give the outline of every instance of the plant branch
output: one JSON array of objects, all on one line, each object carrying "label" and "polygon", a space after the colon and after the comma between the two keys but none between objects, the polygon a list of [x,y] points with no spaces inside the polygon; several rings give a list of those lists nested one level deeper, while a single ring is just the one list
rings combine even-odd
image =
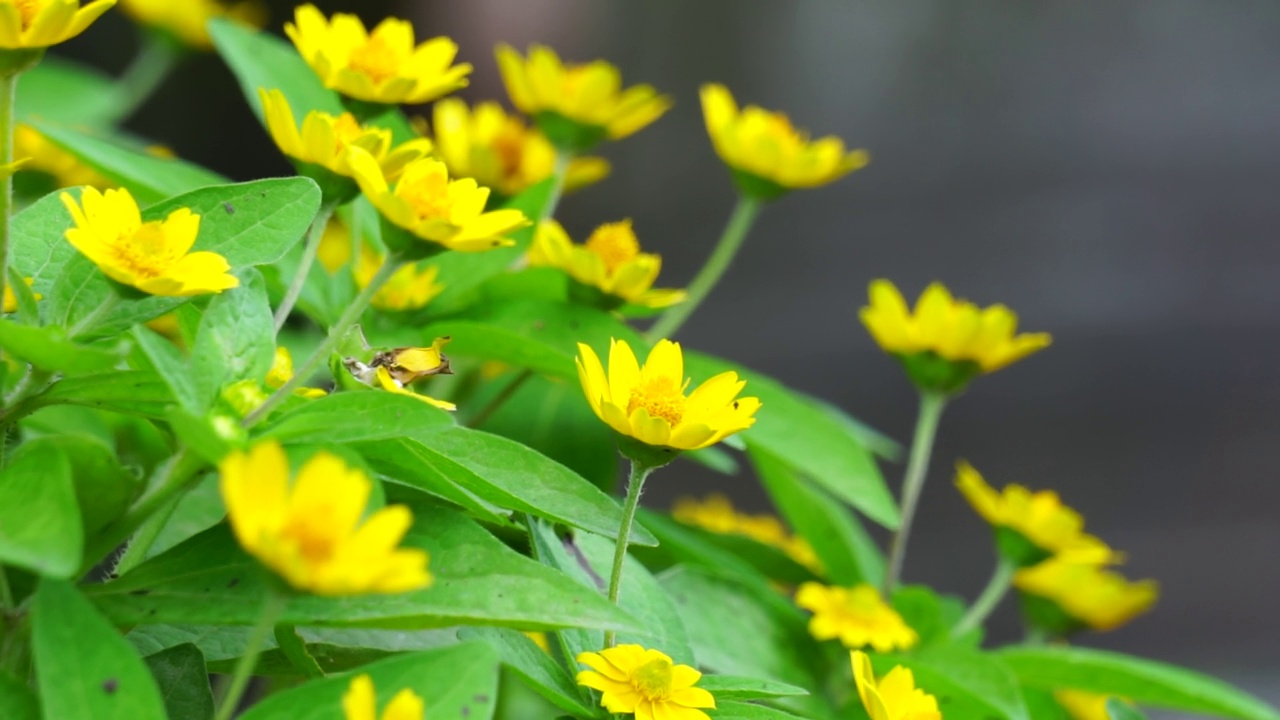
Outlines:
[{"label": "plant branch", "polygon": [[951,631],[951,637],[959,637],[983,624],[1005,596],[1010,588],[1016,567],[1014,563],[1000,555],[992,576],[986,586],[961,620]]},{"label": "plant branch", "polygon": [[913,519],[924,484],[937,428],[946,400],[945,395],[931,391],[921,390],[920,406],[908,463],[903,482],[900,525],[893,538],[883,591],[886,597],[890,596],[900,577]]},{"label": "plant branch", "polygon": [[267,638],[272,633],[276,622],[282,614],[287,603],[287,598],[278,591],[269,589],[267,598],[260,613],[257,624],[253,628],[243,655],[239,659],[235,667],[230,685],[215,716],[215,720],[229,720],[234,715],[255,668],[260,654]]},{"label": "plant branch", "polygon": [[[623,571],[630,537],[644,482],[653,469],[632,459],[626,498],[624,504],[622,521],[617,538],[608,591],[608,600],[617,606],[619,601]],[[606,649],[613,647],[616,641],[616,631],[608,630],[604,637],[604,645]]]},{"label": "plant branch", "polygon": [[277,334],[288,319],[302,291],[315,260],[326,228],[334,209],[331,205],[326,204],[321,207],[314,218],[303,249],[303,253],[293,278],[274,316],[274,327]]}]

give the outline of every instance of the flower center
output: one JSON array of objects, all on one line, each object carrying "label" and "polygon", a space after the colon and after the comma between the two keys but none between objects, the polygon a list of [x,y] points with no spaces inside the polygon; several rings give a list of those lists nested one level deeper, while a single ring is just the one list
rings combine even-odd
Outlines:
[{"label": "flower center", "polygon": [[36,17],[42,8],[45,0],[12,0],[12,4],[15,5],[20,14],[22,27],[24,30],[29,28]]},{"label": "flower center", "polygon": [[665,420],[673,427],[679,424],[682,418],[686,399],[676,381],[669,377],[657,377],[640,383],[632,390],[627,407],[628,416],[638,408],[644,408],[650,417],[661,418]]},{"label": "flower center", "polygon": [[307,513],[295,513],[281,530],[281,536],[292,541],[303,558],[309,563],[315,565],[328,561],[332,556],[336,545],[334,534],[330,531],[332,515],[332,509],[310,508]]},{"label": "flower center", "polygon": [[502,174],[504,178],[516,176],[521,168],[525,145],[525,132],[518,122],[509,119],[494,136],[491,145],[501,167]]},{"label": "flower center", "polygon": [[586,249],[602,259],[608,272],[612,274],[639,254],[640,248],[638,241],[629,221],[605,224],[596,229],[585,243]]},{"label": "flower center", "polygon": [[632,671],[631,677],[632,683],[639,694],[650,701],[667,699],[670,693],[673,676],[673,664],[665,658],[658,658],[648,662]]},{"label": "flower center", "polygon": [[343,113],[333,120],[336,151],[341,152],[353,141],[362,136],[365,132],[356,118],[350,113]]},{"label": "flower center", "polygon": [[398,75],[399,70],[404,59],[400,53],[380,36],[375,35],[370,38],[366,44],[353,50],[349,59],[349,68],[368,76],[374,84],[378,85]]},{"label": "flower center", "polygon": [[448,178],[442,174],[434,174],[419,178],[410,183],[398,185],[395,193],[408,203],[419,220],[449,220],[452,206],[448,194]]},{"label": "flower center", "polygon": [[165,234],[162,224],[158,222],[147,222],[131,233],[127,231],[120,235],[112,248],[120,265],[128,270],[133,274],[143,278],[154,278],[162,274],[174,261],[171,244]]}]

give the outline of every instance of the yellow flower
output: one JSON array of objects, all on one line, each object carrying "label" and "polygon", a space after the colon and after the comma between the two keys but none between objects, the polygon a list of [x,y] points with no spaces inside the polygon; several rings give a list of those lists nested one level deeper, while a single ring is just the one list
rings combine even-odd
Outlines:
[{"label": "yellow flower", "polygon": [[734,371],[722,373],[704,382],[686,397],[684,392],[689,382],[684,376],[682,353],[679,344],[665,339],[654,345],[642,369],[627,341],[612,339],[610,349],[608,375],[593,349],[579,342],[576,362],[579,378],[588,402],[595,414],[617,432],[651,446],[690,450],[709,446],[752,425],[761,402],[755,397],[736,398],[745,385]]},{"label": "yellow flower", "polygon": [[425,103],[466,86],[472,66],[468,64],[451,65],[457,53],[457,45],[448,37],[438,37],[416,45],[413,26],[410,22],[388,17],[370,32],[356,15],[337,13],[329,21],[314,5],[308,4],[296,8],[294,22],[285,24],[285,31],[307,63],[327,87],[355,100],[384,104],[416,104]]},{"label": "yellow flower", "polygon": [[[7,281],[4,286],[2,312],[7,314],[14,312],[18,309],[18,301],[16,295]],[[29,287],[34,284],[34,278],[24,278],[24,283]],[[37,301],[44,298],[41,294],[35,292],[34,297]]]},{"label": "yellow flower", "polygon": [[1074,720],[1111,720],[1111,716],[1107,709],[1107,702],[1115,696],[1066,689],[1054,691],[1054,697],[1058,704],[1062,706]]},{"label": "yellow flower", "polygon": [[956,485],[975,510],[997,530],[1002,552],[1021,567],[1030,566],[1057,554],[1078,562],[1101,564],[1116,562],[1122,559],[1101,540],[1083,531],[1084,519],[1074,510],[1062,504],[1058,495],[1051,491],[1032,492],[1020,485],[1007,485],[1001,493],[996,492],[968,462],[960,461],[957,465]]},{"label": "yellow flower", "polygon": [[[293,361],[289,350],[283,346],[278,346],[275,351],[272,365],[265,379],[267,386],[274,389],[282,387],[294,377]],[[298,387],[292,392],[297,396],[309,399],[319,398],[328,394],[325,390],[318,388]]]},{"label": "yellow flower", "polygon": [[386,220],[423,240],[460,252],[479,252],[515,244],[504,235],[531,223],[520,210],[506,209],[484,212],[490,191],[469,178],[450,180],[445,163],[426,157],[407,165],[393,189],[389,179],[371,155],[358,148],[353,148],[349,157],[354,176],[361,189]]},{"label": "yellow flower", "polygon": [[[516,114],[507,114],[497,102],[481,102],[470,110],[462,99],[448,98],[435,103],[433,110],[434,139],[439,153],[454,177],[468,177],[506,197],[514,196],[531,186],[552,176],[555,163],[555,149],[541,132],[527,126]],[[570,161],[566,171],[565,190],[573,190],[597,182],[610,174],[610,163],[602,157],[577,157]]]},{"label": "yellow flower", "polygon": [[972,303],[954,298],[941,283],[932,283],[921,295],[912,315],[898,289],[888,280],[877,280],[870,284],[870,304],[859,312],[862,322],[883,350],[899,357],[913,381],[923,388],[947,392],[958,390],[975,375],[993,372],[1048,346],[1052,340],[1048,333],[1016,334],[1017,318],[1015,313],[1001,304],[982,309]]},{"label": "yellow flower", "polygon": [[497,61],[511,101],[519,110],[534,117],[553,144],[570,150],[583,151],[605,137],[616,139],[626,137],[656,120],[670,108],[672,101],[647,84],[622,89],[619,69],[609,63],[599,60],[584,64],[565,65],[552,49],[542,46],[531,46],[527,60],[509,45],[501,44],[496,48]]},{"label": "yellow flower", "polygon": [[690,666],[674,664],[670,657],[659,651],[632,644],[626,644],[596,652],[580,653],[575,660],[591,668],[577,673],[577,684],[602,692],[601,705],[611,713],[633,714],[637,720],[710,720],[702,708],[716,708],[714,697],[706,690],[695,686],[702,674]]},{"label": "yellow flower", "polygon": [[919,641],[918,635],[891,606],[885,602],[876,588],[866,583],[850,588],[825,586],[818,583],[806,582],[799,587],[794,600],[798,606],[813,613],[809,626],[810,633],[818,640],[839,639],[847,648],[854,649],[869,645],[879,652],[887,652],[897,649],[908,649]]},{"label": "yellow flower", "polygon": [[35,171],[51,176],[58,187],[63,188],[67,187],[90,186],[103,190],[113,184],[110,180],[72,154],[53,143],[29,125],[17,124],[14,136],[14,156],[26,160],[18,169],[22,171]]},{"label": "yellow flower", "polygon": [[651,308],[662,308],[681,302],[686,294],[684,290],[651,288],[661,270],[661,256],[640,251],[640,245],[629,220],[601,225],[594,231],[583,245],[575,245],[560,224],[552,218],[540,224],[529,253],[529,265],[551,267],[562,270],[577,282],[615,299],[617,303],[626,302]]},{"label": "yellow flower", "polygon": [[719,534],[743,535],[761,543],[781,550],[799,564],[819,575],[823,574],[824,569],[809,543],[803,538],[791,534],[779,519],[770,515],[754,515],[738,512],[728,497],[719,493],[710,495],[703,500],[686,497],[677,499],[671,512],[672,519]]},{"label": "yellow flower", "polygon": [[352,236],[345,223],[336,215],[332,215],[329,219],[317,250],[317,259],[329,274],[334,274],[344,267],[350,262],[352,254]]},{"label": "yellow flower", "polygon": [[260,28],[265,22],[267,11],[265,6],[255,1],[231,3],[213,0],[120,0],[121,9],[139,23],[170,34],[186,45],[202,50],[212,50],[213,44],[207,29],[208,22],[215,18],[226,17],[251,27]]},{"label": "yellow flower", "polygon": [[393,505],[374,511],[361,523],[373,484],[361,470],[347,467],[341,459],[324,451],[316,453],[302,467],[291,485],[288,460],[282,447],[273,440],[256,444],[249,452],[234,451],[220,463],[221,492],[233,531],[243,548],[297,589],[328,596],[403,592],[423,588],[431,583],[425,550],[396,547],[413,522],[411,512],[403,506]]},{"label": "yellow flower", "polygon": [[877,683],[869,657],[863,652],[853,651],[851,657],[855,681],[861,701],[871,720],[943,720],[935,697],[916,687],[914,676],[910,669],[900,665],[895,667]]},{"label": "yellow flower", "polygon": [[721,84],[705,84],[700,91],[706,127],[718,155],[735,173],[742,189],[749,194],[768,199],[791,189],[810,188],[827,184],[867,165],[870,156],[864,149],[847,152],[842,139],[832,136],[811,140],[805,132],[795,129],[786,115],[749,105],[739,110],[730,91]]},{"label": "yellow flower", "polygon": [[60,196],[76,224],[65,232],[67,240],[113,280],[153,295],[170,296],[188,296],[218,292],[239,286],[239,279],[229,273],[229,265],[224,257],[214,252],[189,252],[198,236],[200,216],[185,208],[176,209],[163,221],[142,222],[138,205],[126,189],[108,190],[104,193],[90,187],[84,189],[79,206],[69,193]]},{"label": "yellow flower", "polygon": [[84,7],[80,7],[80,0],[0,0],[0,48],[7,49],[42,48],[62,43],[80,34],[99,17],[115,4],[115,0],[94,0]]},{"label": "yellow flower", "polygon": [[[444,286],[436,282],[439,270],[436,265],[428,265],[424,268],[417,263],[406,263],[394,273],[374,296],[371,303],[376,309],[392,311],[414,310],[424,307],[444,290]],[[356,284],[363,289],[372,280],[385,261],[370,246],[362,245],[359,259],[355,272]]]},{"label": "yellow flower", "polygon": [[379,717],[377,710],[377,701],[374,683],[369,675],[361,674],[352,679],[347,692],[343,696],[342,702],[345,720],[423,720],[425,707],[423,699],[407,688],[398,692],[386,706]]},{"label": "yellow flower", "polygon": [[1121,575],[1094,564],[1074,562],[1054,557],[1033,567],[1020,570],[1014,575],[1014,585],[1024,594],[1023,607],[1031,620],[1058,634],[1064,634],[1083,627],[1105,632],[1120,627],[1150,608],[1158,597],[1158,583],[1148,580],[1130,583]]}]

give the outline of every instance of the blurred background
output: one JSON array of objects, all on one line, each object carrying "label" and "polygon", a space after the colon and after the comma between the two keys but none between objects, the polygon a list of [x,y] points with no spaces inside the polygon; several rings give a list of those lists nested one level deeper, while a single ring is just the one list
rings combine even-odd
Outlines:
[{"label": "blurred background", "polygon": [[[798,3],[733,0],[606,2],[595,0],[475,0],[454,2],[320,1],[323,10],[412,17],[423,35],[449,34],[462,45],[461,59],[477,65],[468,100],[504,97],[491,52],[494,42],[551,44],[568,60],[608,59],[622,67],[626,83],[647,82],[676,97],[676,108],[654,126],[604,150],[616,167],[609,181],[568,197],[559,214],[575,238],[602,222],[631,216],[644,244],[665,257],[664,286],[683,286],[708,254],[732,205],[733,190],[703,131],[697,88],[703,81],[724,81],[742,102],[786,110],[799,125],[871,150],[872,165],[833,186],[789,196],[767,208],[731,273],[680,335],[687,344],[737,361],[831,401],[901,441],[909,439],[916,398],[895,362],[880,353],[856,320],[869,279],[890,277],[911,297],[936,278],[981,305],[1002,301],[1019,311],[1026,330],[1053,332],[1053,349],[981,381],[947,410],[905,576],[972,599],[994,562],[988,531],[950,485],[952,463],[966,457],[993,483],[1056,489],[1088,518],[1090,530],[1128,553],[1127,575],[1160,579],[1164,593],[1155,610],[1120,631],[1080,640],[1198,667],[1280,703],[1280,441],[1280,245],[1274,237],[1280,224],[1280,3],[1153,0],[1117,4],[814,0]],[[189,59],[128,127],[237,180],[291,173],[244,104],[229,72],[214,55]],[[651,486],[646,503],[663,508],[677,495],[722,490],[748,509],[764,511],[765,497],[749,478],[727,479],[682,463]],[[113,13],[59,52],[116,72],[131,59],[137,37],[122,13]],[[1005,602],[993,632],[996,641],[1017,636],[1014,603]],[[271,2],[273,31],[291,15],[291,2]],[[882,468],[896,489],[902,467]]]}]

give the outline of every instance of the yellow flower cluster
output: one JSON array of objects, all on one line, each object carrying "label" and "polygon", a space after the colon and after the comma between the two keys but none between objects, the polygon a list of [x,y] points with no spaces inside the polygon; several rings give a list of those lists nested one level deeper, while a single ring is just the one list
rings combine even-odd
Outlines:
[{"label": "yellow flower cluster", "polygon": [[634,715],[637,720],[711,720],[703,710],[716,708],[714,697],[709,691],[695,686],[703,674],[691,667],[673,663],[671,658],[658,650],[646,649],[639,645],[621,645],[599,651],[579,654],[576,660],[592,669],[577,673],[578,684],[601,692],[601,704],[608,712]]},{"label": "yellow flower cluster", "polygon": [[779,549],[797,563],[809,569],[816,575],[822,575],[824,570],[811,545],[803,538],[792,534],[777,517],[765,514],[753,515],[737,511],[728,497],[721,494],[713,494],[702,500],[687,497],[678,499],[671,510],[671,517],[680,522],[720,534],[745,536],[763,544]]},{"label": "yellow flower cluster", "polygon": [[848,649],[857,649],[869,646],[880,652],[912,648],[919,640],[918,634],[907,625],[899,613],[886,603],[876,588],[866,583],[850,588],[825,586],[818,583],[808,582],[800,585],[794,600],[798,606],[813,613],[809,625],[810,634],[817,640],[837,639]]},{"label": "yellow flower cluster", "polygon": [[664,308],[682,301],[686,295],[683,290],[652,288],[661,269],[661,256],[642,252],[630,220],[600,225],[583,245],[575,245],[560,224],[554,220],[546,220],[538,227],[529,256],[529,265],[561,269],[578,285],[596,291],[604,297],[603,306],[610,307],[626,302],[649,308]]}]

